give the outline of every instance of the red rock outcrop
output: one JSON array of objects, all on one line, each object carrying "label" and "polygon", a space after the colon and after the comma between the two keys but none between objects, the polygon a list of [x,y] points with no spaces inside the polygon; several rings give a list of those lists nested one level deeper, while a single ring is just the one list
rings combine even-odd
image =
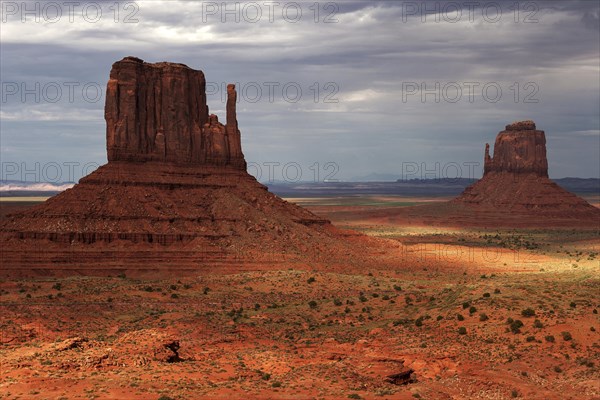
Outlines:
[{"label": "red rock outcrop", "polygon": [[[528,120],[507,125],[505,130],[498,134],[494,146],[494,157],[489,156],[489,144],[486,144],[484,156],[484,175],[479,181],[469,187],[451,203],[465,205],[494,213],[517,213],[524,218],[531,217],[537,218],[546,217],[563,221],[567,219],[585,221],[591,219],[592,223],[600,223],[600,210],[573,194],[563,189],[548,178],[548,164],[546,154],[546,141],[544,131],[537,130],[534,122]],[[552,220],[545,220],[546,225],[552,225]]]},{"label": "red rock outcrop", "polygon": [[529,120],[514,123],[506,126],[505,131],[499,132],[495,142],[493,159],[489,155],[489,144],[486,144],[484,163],[484,175],[493,172],[503,172],[520,174],[525,173],[532,173],[538,176],[544,177],[548,177],[548,165],[546,155],[546,141],[544,131],[537,130],[534,122]]},{"label": "red rock outcrop", "polygon": [[236,117],[236,94],[234,85],[228,85],[227,117],[228,127],[218,124],[217,118],[209,115],[205,90],[206,84],[203,72],[192,69],[183,64],[162,62],[151,64],[134,57],[127,57],[113,64],[106,90],[105,118],[107,125],[107,152],[109,161],[165,161],[183,164],[198,164],[229,165],[242,169],[246,169]]},{"label": "red rock outcrop", "polygon": [[347,266],[349,254],[359,258],[364,250],[341,239],[346,236],[325,220],[272,194],[253,177],[246,172],[236,114],[236,94],[234,85],[228,85],[226,126],[220,123],[217,116],[207,114],[204,74],[181,64],[165,63],[149,64],[131,56],[113,65],[107,90],[106,110],[108,163],[84,178],[75,186],[25,211],[7,216],[0,226],[0,275],[71,274],[119,274],[156,276],[157,271],[177,271],[182,274],[197,273],[198,268],[233,268],[237,271],[257,265],[275,265],[324,261],[339,253]]}]

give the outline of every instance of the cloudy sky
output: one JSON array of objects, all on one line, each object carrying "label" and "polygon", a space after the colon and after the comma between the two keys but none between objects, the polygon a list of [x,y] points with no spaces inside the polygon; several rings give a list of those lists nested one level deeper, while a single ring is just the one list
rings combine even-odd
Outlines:
[{"label": "cloudy sky", "polygon": [[[143,1],[127,2],[15,2],[2,0],[1,45],[1,137],[2,179],[56,180],[57,164],[63,181],[73,174],[76,179],[92,166],[105,163],[104,91],[112,63],[132,54],[149,62],[175,61],[204,71],[208,82],[210,111],[224,117],[224,84],[235,81],[239,94],[238,114],[244,151],[252,172],[265,181],[271,168],[279,180],[286,163],[300,166],[303,180],[331,178],[347,180],[359,177],[401,176],[403,171],[434,176],[457,176],[457,164],[463,177],[469,177],[469,163],[481,163],[484,148],[508,122],[532,118],[547,135],[550,177],[600,177],[600,51],[599,2],[595,1],[480,1],[476,8],[466,1],[404,2],[397,1],[277,2],[270,1],[244,2]],[[481,166],[475,168],[475,176],[481,175]]]}]

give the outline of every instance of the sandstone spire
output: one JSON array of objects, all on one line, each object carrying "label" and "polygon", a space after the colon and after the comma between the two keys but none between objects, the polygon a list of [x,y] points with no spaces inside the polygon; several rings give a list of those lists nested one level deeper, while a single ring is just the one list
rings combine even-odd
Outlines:
[{"label": "sandstone spire", "polygon": [[[235,160],[244,159],[244,157],[241,148],[241,139],[240,132],[238,128],[237,115],[236,110],[237,94],[234,84],[228,84],[227,89],[226,123],[226,131],[228,139],[229,151],[230,157]],[[245,168],[245,161],[244,166]]]},{"label": "sandstone spire", "polygon": [[492,160],[489,153],[490,148],[489,143],[486,143],[485,147],[484,160],[484,175],[488,173],[489,172],[491,168]]}]

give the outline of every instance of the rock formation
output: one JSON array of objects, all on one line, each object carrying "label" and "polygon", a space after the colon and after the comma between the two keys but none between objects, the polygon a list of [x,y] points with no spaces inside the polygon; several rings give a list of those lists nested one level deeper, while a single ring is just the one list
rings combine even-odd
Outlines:
[{"label": "rock formation", "polygon": [[220,125],[216,116],[209,114],[205,90],[206,84],[203,71],[194,70],[182,64],[164,62],[151,64],[134,57],[127,57],[113,65],[107,87],[105,110],[105,117],[107,125],[107,152],[109,161],[166,161],[181,164],[196,164],[229,165],[245,170],[246,165],[241,149],[240,133],[237,128],[236,111],[236,94],[234,85],[228,85],[227,118],[227,126]]},{"label": "rock formation", "polygon": [[[499,133],[496,138],[493,158],[489,153],[489,144],[486,144],[484,156],[484,175],[479,181],[469,187],[457,198],[453,200],[453,204],[463,204],[475,209],[506,213],[519,213],[524,218],[531,216],[535,218],[548,217],[562,219],[586,220],[593,217],[592,222],[600,223],[600,210],[573,194],[563,189],[548,178],[548,164],[546,154],[546,141],[544,131],[537,130],[534,122],[529,120],[508,124],[505,130]],[[552,224],[550,219],[547,223]]]},{"label": "rock formation", "polygon": [[106,111],[108,163],[84,178],[75,186],[23,212],[10,215],[0,224],[0,273],[6,275],[28,275],[35,271],[49,271],[53,274],[102,274],[153,275],[158,269],[196,274],[199,268],[233,268],[237,271],[255,263],[271,264],[315,261],[332,256],[337,249],[347,257],[353,250],[353,246],[340,239],[341,234],[327,221],[272,194],[246,172],[236,114],[236,93],[234,84],[228,86],[226,126],[207,110],[204,74],[181,64],[165,63],[150,64],[132,56],[113,64],[107,89]]},{"label": "rock formation", "polygon": [[489,144],[486,144],[484,163],[484,175],[493,172],[503,172],[519,174],[532,173],[541,177],[548,177],[548,165],[546,155],[546,143],[544,131],[536,130],[535,122],[531,121],[521,121],[506,126],[506,129],[498,134],[494,147],[494,155],[492,159],[489,155]]}]

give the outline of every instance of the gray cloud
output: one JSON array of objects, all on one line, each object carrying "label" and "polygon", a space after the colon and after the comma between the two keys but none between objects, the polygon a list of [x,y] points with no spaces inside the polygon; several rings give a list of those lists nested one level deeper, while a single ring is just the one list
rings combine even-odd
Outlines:
[{"label": "gray cloud", "polygon": [[[104,89],[112,62],[133,54],[147,61],[176,61],[204,71],[209,83],[237,82],[240,93],[239,118],[247,160],[258,162],[300,163],[305,178],[310,179],[315,161],[321,169],[328,161],[339,164],[338,178],[345,179],[375,172],[400,173],[401,162],[440,163],[481,161],[484,143],[492,141],[505,124],[520,119],[534,119],[547,134],[551,176],[600,176],[600,85],[598,3],[586,1],[522,2],[517,24],[511,1],[481,2],[472,22],[462,18],[458,23],[435,22],[429,14],[424,24],[420,15],[406,15],[409,6],[423,2],[337,2],[336,23],[324,23],[327,2],[320,3],[319,23],[314,23],[313,2],[301,3],[303,17],[295,24],[276,14],[272,23],[264,15],[259,23],[220,21],[221,15],[202,15],[211,2],[137,2],[137,23],[122,23],[127,10],[121,8],[118,23],[108,8],[113,2],[103,4],[103,19],[91,24],[79,16],[71,24],[66,17],[55,23],[22,22],[12,14],[0,26],[1,77],[4,96],[9,83],[25,84],[27,88],[52,83],[98,84]],[[2,162],[33,163],[54,161],[105,162],[103,108],[104,98],[92,103],[77,89],[72,103],[64,93],[56,104],[43,97],[36,103],[31,94],[22,103],[20,93],[3,98],[0,117]],[[403,99],[403,92],[412,81],[431,90],[455,82],[463,89],[463,97],[454,104],[442,95],[438,104],[430,93],[422,103],[420,92]],[[480,87],[493,82],[502,89],[502,98],[495,102],[485,100]],[[497,3],[504,12],[498,22],[488,22],[482,15],[483,6]],[[282,89],[285,84],[297,84],[303,91],[299,102],[286,101]],[[224,107],[221,90],[209,96],[210,110],[224,116]],[[480,82],[472,102],[468,101],[465,82]],[[271,102],[268,96],[268,82],[279,83]],[[253,102],[257,86],[263,90],[261,100]],[[426,2],[442,9],[452,2]],[[536,23],[522,22],[528,14]],[[524,103],[526,95],[538,102]],[[524,7],[532,3],[534,12]],[[518,102],[513,98],[518,87]]]}]

